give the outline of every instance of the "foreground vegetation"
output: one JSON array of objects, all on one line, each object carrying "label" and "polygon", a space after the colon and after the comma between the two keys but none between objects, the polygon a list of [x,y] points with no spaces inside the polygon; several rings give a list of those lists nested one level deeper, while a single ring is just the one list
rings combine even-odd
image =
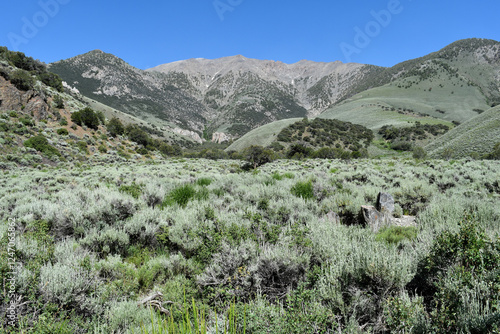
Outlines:
[{"label": "foreground vegetation", "polygon": [[[394,333],[497,332],[500,324],[500,185],[500,168],[498,161],[334,160],[278,160],[245,173],[238,161],[177,158],[154,162],[72,166],[68,163],[40,170],[23,167],[0,173],[0,247],[2,277],[8,276],[8,222],[15,221],[15,260],[20,263],[15,280],[16,297],[2,293],[2,314],[11,302],[17,305],[19,331],[26,333],[84,333],[157,332],[162,328],[188,333],[200,328],[208,332],[255,333]],[[359,215],[361,205],[374,205],[379,191],[387,191],[395,197],[395,216],[416,215],[416,227],[395,227],[373,234]],[[153,303],[143,301],[149,296],[158,296]],[[333,211],[340,217],[340,223],[331,218]],[[4,320],[3,331],[12,331]]]}]

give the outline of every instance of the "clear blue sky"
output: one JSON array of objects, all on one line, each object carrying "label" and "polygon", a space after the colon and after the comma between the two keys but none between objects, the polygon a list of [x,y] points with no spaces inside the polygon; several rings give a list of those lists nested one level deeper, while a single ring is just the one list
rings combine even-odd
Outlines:
[{"label": "clear blue sky", "polygon": [[[143,69],[169,62],[191,58],[216,58],[240,54],[250,58],[279,60],[289,64],[304,59],[327,62],[337,60],[388,66],[433,52],[459,39],[476,37],[500,40],[500,2],[496,0],[484,0],[477,4],[471,1],[399,0],[357,0],[345,1],[323,0],[300,1],[246,0],[132,1],[88,0],[24,0],[20,1],[3,1],[0,25],[0,44],[19,51],[48,63],[98,49],[114,54],[134,66]],[[365,34],[368,28],[369,35],[359,37],[359,29]],[[379,13],[378,23],[372,12]]]}]

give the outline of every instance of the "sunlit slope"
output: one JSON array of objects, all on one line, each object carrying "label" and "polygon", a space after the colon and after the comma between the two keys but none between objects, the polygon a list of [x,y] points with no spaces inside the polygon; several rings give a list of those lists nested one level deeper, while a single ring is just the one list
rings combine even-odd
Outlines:
[{"label": "sunlit slope", "polygon": [[249,132],[229,146],[225,151],[239,151],[253,145],[267,146],[273,143],[276,139],[278,135],[283,129],[289,125],[301,120],[301,118],[291,118],[270,123],[253,130]]},{"label": "sunlit slope", "polygon": [[402,121],[406,121],[405,115],[422,116],[427,115],[439,119],[448,121],[463,122],[475,117],[481,112],[489,108],[487,100],[477,86],[471,86],[455,78],[448,80],[444,78],[437,78],[416,83],[417,77],[410,77],[393,83],[372,89],[356,95],[342,104],[329,109],[320,115],[321,118],[334,118],[359,124],[375,129],[388,124],[396,125]]},{"label": "sunlit slope", "polygon": [[446,134],[432,142],[425,148],[431,157],[445,157],[454,158],[470,156],[482,156],[491,152],[496,144],[500,142],[500,106],[488,110],[472,119],[451,130]]}]

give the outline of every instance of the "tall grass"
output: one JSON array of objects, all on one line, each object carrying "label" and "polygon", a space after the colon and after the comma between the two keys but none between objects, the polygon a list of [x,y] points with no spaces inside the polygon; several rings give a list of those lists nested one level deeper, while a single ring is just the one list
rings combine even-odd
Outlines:
[{"label": "tall grass", "polygon": [[246,333],[246,307],[243,312],[243,323],[238,325],[238,316],[235,302],[231,304],[226,314],[224,315],[223,322],[219,324],[218,316],[215,313],[214,323],[209,326],[207,322],[208,318],[205,310],[197,307],[193,298],[191,305],[185,302],[183,308],[183,315],[181,320],[174,319],[173,308],[171,308],[169,316],[165,320],[158,316],[155,320],[154,312],[151,308],[151,322],[147,328],[144,323],[141,328],[141,334],[205,334],[209,332],[217,334],[229,334]]}]

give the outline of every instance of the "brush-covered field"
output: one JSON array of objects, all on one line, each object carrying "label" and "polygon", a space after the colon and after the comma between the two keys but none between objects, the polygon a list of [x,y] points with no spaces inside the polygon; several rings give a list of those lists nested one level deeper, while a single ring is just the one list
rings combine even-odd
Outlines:
[{"label": "brush-covered field", "polygon": [[[41,169],[23,168],[0,172],[0,273],[4,279],[1,305],[3,332],[36,333],[151,333],[176,326],[176,333],[465,333],[494,333],[500,330],[500,163],[496,161],[454,160],[450,161],[397,159],[344,161],[333,160],[276,161],[244,173],[237,161],[170,159],[161,162],[109,164]],[[361,205],[374,205],[381,190],[392,194],[395,200],[395,216],[407,215],[416,216],[416,226],[386,228],[374,234],[359,215]],[[9,305],[15,305],[15,329],[8,327]],[[157,292],[154,303],[140,302]],[[16,270],[13,276],[10,265],[14,260]]]}]

